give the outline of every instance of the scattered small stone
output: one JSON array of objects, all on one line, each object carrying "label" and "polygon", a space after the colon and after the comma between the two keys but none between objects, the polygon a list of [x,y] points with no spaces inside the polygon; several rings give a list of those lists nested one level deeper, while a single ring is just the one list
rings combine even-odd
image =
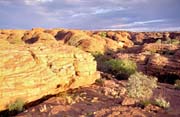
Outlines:
[{"label": "scattered small stone", "polygon": [[35,108],[34,108],[30,111],[35,112]]},{"label": "scattered small stone", "polygon": [[120,90],[120,95],[125,95],[125,94],[127,90],[126,88],[122,87]]},{"label": "scattered small stone", "polygon": [[94,97],[91,101],[92,102],[98,102],[98,97]]},{"label": "scattered small stone", "polygon": [[136,100],[132,98],[125,97],[122,102],[121,105],[126,106],[131,106],[136,104]]},{"label": "scattered small stone", "polygon": [[161,108],[157,106],[150,104],[149,105],[145,107],[146,112],[147,111],[150,111],[157,112],[161,110]]}]

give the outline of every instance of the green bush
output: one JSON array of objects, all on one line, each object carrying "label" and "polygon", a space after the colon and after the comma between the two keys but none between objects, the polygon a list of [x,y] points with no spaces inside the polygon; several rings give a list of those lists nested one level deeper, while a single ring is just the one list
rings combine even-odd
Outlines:
[{"label": "green bush", "polygon": [[23,100],[21,99],[17,99],[16,101],[8,106],[9,111],[22,111],[23,109],[24,104],[25,104]]},{"label": "green bush", "polygon": [[136,73],[132,75],[128,78],[127,89],[128,96],[133,98],[145,100],[149,99],[152,95],[153,93],[153,89],[157,87],[157,78],[145,75],[144,74],[140,72],[136,72]]},{"label": "green bush", "polygon": [[171,42],[171,44],[176,45],[180,45],[180,40],[174,39],[172,39]]},{"label": "green bush", "polygon": [[152,102],[149,100],[142,100],[139,102],[140,106],[141,106],[145,107],[151,104]]},{"label": "green bush", "polygon": [[91,55],[95,57],[95,59],[100,57],[104,55],[103,54],[99,52],[91,52]]},{"label": "green bush", "polygon": [[159,38],[158,41],[157,39],[155,43],[161,44],[162,42],[161,38],[160,40]]},{"label": "green bush", "polygon": [[104,79],[100,78],[101,79],[96,79],[95,83],[102,86],[104,85]]},{"label": "green bush", "polygon": [[161,43],[165,44],[171,44],[171,38],[168,37],[164,39],[166,40]]},{"label": "green bush", "polygon": [[166,40],[162,41],[163,40],[159,39],[154,43],[164,44],[168,44],[179,45],[180,44],[180,40],[176,39],[166,38]]},{"label": "green bush", "polygon": [[180,44],[180,40],[176,39],[172,39],[168,38],[164,41],[161,41],[157,40],[156,43],[168,44],[179,45]]},{"label": "green bush", "polygon": [[105,62],[106,65],[109,71],[111,71],[113,74],[118,75],[125,75],[130,76],[130,75],[135,73],[137,69],[137,67],[136,63],[128,59],[121,60],[119,59],[110,59],[109,61]]},{"label": "green bush", "polygon": [[154,104],[160,107],[165,108],[165,109],[170,107],[170,103],[163,98],[161,97],[157,98],[156,98],[154,103],[156,103]]},{"label": "green bush", "polygon": [[180,90],[180,80],[176,80],[174,86],[175,84],[175,89],[176,89]]},{"label": "green bush", "polygon": [[105,38],[107,35],[107,33],[105,32],[101,32],[99,35],[103,38]]},{"label": "green bush", "polygon": [[106,62],[110,60],[111,58],[112,60],[112,57],[108,55],[104,54],[104,55],[100,53],[96,53],[96,54],[93,53],[92,55],[94,56],[96,61],[97,61],[97,68],[98,70],[103,72],[107,72],[108,71],[107,67],[108,68],[106,64]]}]

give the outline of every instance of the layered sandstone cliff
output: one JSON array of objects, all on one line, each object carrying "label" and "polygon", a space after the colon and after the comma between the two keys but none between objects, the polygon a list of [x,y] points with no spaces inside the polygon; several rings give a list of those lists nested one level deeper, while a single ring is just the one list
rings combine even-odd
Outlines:
[{"label": "layered sandstone cliff", "polygon": [[36,44],[29,46],[16,46],[12,45],[7,47],[0,46],[0,59],[1,57],[0,68],[0,110],[7,109],[8,105],[14,103],[17,99],[21,99],[27,103],[34,101],[43,97],[47,95],[52,95],[72,88],[76,88],[80,86],[85,86],[93,83],[98,77],[99,79],[99,74],[96,70],[96,63],[91,55],[76,48],[59,44],[51,44],[47,45],[41,44]]}]

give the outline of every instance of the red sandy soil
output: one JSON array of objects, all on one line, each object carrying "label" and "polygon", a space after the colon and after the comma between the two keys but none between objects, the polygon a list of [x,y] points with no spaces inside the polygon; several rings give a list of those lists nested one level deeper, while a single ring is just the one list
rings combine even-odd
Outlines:
[{"label": "red sandy soil", "polygon": [[175,90],[173,85],[165,84],[160,83],[158,88],[154,91],[154,93],[153,97],[158,97],[159,95],[164,96],[166,100],[170,102],[170,108],[166,109],[163,109],[159,107],[153,105],[149,105],[144,108],[141,107],[136,105],[126,106],[124,106],[121,104],[125,96],[125,89],[124,87],[126,83],[126,81],[109,80],[104,80],[104,83],[94,84],[88,87],[81,87],[77,89],[69,91],[68,93],[61,93],[61,95],[52,97],[42,103],[39,104],[35,106],[29,108],[23,112],[17,115],[19,117],[47,117],[45,116],[54,117],[155,117],[153,116],[160,117],[180,117],[180,90]]}]

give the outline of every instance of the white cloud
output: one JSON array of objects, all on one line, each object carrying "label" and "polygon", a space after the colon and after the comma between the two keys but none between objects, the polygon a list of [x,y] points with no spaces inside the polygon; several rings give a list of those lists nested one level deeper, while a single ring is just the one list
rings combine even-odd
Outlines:
[{"label": "white cloud", "polygon": [[53,0],[24,0],[24,3],[27,5],[33,5],[42,3],[53,2]]},{"label": "white cloud", "polygon": [[85,13],[77,13],[75,14],[74,14],[70,17],[74,17],[85,16],[89,14]]},{"label": "white cloud", "polygon": [[125,8],[121,7],[118,8],[114,8],[108,9],[100,8],[92,12],[92,14],[101,14],[110,12],[114,11],[112,12],[125,10]]},{"label": "white cloud", "polygon": [[72,17],[83,16],[91,15],[104,14],[106,13],[120,11],[124,10],[126,9],[122,7],[114,8],[102,8],[94,7],[96,8],[91,8],[90,11],[77,13],[73,14]]},{"label": "white cloud", "polygon": [[154,20],[142,21],[131,22],[133,23],[121,24],[111,26],[111,28],[119,28],[130,27],[143,25],[147,24],[156,23],[164,22],[166,20],[162,19],[158,19]]}]

